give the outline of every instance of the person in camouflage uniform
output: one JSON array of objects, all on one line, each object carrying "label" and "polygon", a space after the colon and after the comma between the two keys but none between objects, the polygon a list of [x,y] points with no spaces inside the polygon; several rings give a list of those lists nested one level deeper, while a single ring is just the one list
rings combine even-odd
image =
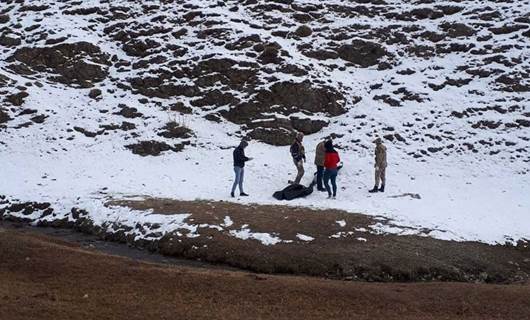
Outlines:
[{"label": "person in camouflage uniform", "polygon": [[[386,146],[383,145],[381,138],[377,138],[372,142],[376,144],[375,153],[375,162],[374,166],[375,170],[375,183],[374,188],[368,191],[371,193],[380,192],[384,192],[385,188],[386,176],[387,159]],[[378,187],[380,182],[381,180],[381,184],[380,188]]]},{"label": "person in camouflage uniform", "polygon": [[302,132],[298,132],[294,141],[290,148],[290,151],[292,158],[297,170],[297,175],[295,181],[289,181],[289,183],[294,184],[299,184],[304,174],[304,167],[303,163],[306,159],[305,153],[305,149],[302,142],[304,136]]}]

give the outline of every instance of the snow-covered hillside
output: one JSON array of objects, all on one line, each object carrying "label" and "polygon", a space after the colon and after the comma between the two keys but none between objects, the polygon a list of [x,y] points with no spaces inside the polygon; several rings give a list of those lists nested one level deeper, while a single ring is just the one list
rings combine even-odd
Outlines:
[{"label": "snow-covered hillside", "polygon": [[[528,1],[431,1],[364,0],[350,1],[275,0],[218,1],[196,0],[162,1],[2,1],[0,9],[0,193],[11,202],[49,202],[55,213],[48,215],[10,211],[12,215],[37,219],[73,218],[71,207],[86,209],[93,220],[101,224],[110,219],[130,223],[149,220],[149,213],[114,211],[101,205],[109,199],[149,196],[191,200],[198,199],[228,200],[232,177],[232,149],[244,136],[252,139],[246,153],[255,159],[248,164],[245,183],[251,198],[234,200],[256,203],[277,203],[271,193],[284,187],[295,171],[287,148],[294,131],[306,132],[305,146],[309,151],[304,184],[312,179],[314,148],[323,137],[334,136],[345,165],[338,179],[340,189],[337,200],[329,200],[321,193],[288,204],[339,209],[390,218],[396,225],[374,225],[374,230],[458,240],[475,240],[504,243],[530,237],[530,18]],[[373,183],[373,137],[382,136],[388,148],[387,193],[367,194]]]}]

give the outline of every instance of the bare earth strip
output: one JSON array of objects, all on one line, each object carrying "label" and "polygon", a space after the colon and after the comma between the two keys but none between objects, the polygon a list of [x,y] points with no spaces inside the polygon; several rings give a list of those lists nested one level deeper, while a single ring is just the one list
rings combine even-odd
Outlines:
[{"label": "bare earth strip", "polygon": [[329,280],[307,277],[277,276],[231,271],[198,269],[146,263],[83,249],[74,244],[32,232],[0,228],[0,315],[3,320],[90,319],[316,319],[527,319],[530,315],[530,285],[494,285],[432,282],[423,284],[369,283]]},{"label": "bare earth strip", "polygon": [[[158,241],[145,245],[166,255],[224,264],[257,272],[301,274],[338,279],[380,281],[417,281],[432,280],[501,283],[527,282],[530,274],[530,249],[528,243],[521,242],[516,246],[498,245],[494,246],[476,242],[465,242],[445,241],[419,236],[399,236],[392,234],[373,234],[370,227],[380,221],[373,217],[336,210],[314,210],[289,206],[243,205],[225,202],[194,201],[190,202],[161,199],[148,199],[140,201],[122,201],[108,203],[140,210],[152,209],[153,213],[162,214],[190,213],[185,222],[199,226],[196,233],[201,236],[187,237],[185,232],[178,235],[174,233],[166,235]],[[245,225],[253,232],[277,234],[280,239],[293,241],[287,243],[283,242],[268,246],[254,239],[240,240],[229,233],[240,230]],[[297,234],[315,238],[309,242],[300,239]],[[112,240],[127,241],[125,236],[114,235]],[[231,226],[223,226],[223,221],[228,216],[232,222]],[[224,227],[215,230],[211,225]]]}]

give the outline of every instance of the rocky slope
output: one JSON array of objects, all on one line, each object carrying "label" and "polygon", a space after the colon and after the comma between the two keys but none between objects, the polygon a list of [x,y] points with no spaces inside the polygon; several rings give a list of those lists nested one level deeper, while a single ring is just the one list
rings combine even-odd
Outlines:
[{"label": "rocky slope", "polygon": [[[384,137],[394,156],[393,161],[410,164],[405,170],[431,170],[434,177],[443,175],[457,166],[460,171],[451,173],[446,182],[461,179],[461,172],[480,175],[486,171],[503,177],[507,187],[511,178],[524,186],[528,180],[530,113],[527,106],[530,99],[530,16],[527,11],[529,1],[431,1],[364,0],[350,1],[274,0],[219,1],[195,0],[164,1],[38,1],[6,0],[0,10],[0,147],[5,165],[0,173],[15,179],[15,187],[4,180],[0,193],[28,201],[43,201],[46,195],[69,204],[93,192],[135,194],[156,193],[189,179],[187,172],[200,162],[210,169],[230,160],[211,161],[231,157],[225,150],[244,137],[263,142],[258,150],[264,159],[258,166],[279,165],[272,160],[287,151],[266,145],[287,146],[296,130],[311,135],[309,144],[323,136],[334,136],[344,155],[365,154],[375,133]],[[351,198],[347,201],[361,203],[353,209],[401,215],[408,210],[391,204],[383,208]],[[209,196],[205,183],[193,185],[202,197],[218,198],[230,175],[229,168]],[[185,178],[165,181],[171,155],[188,163],[177,171]],[[522,200],[524,188],[502,199],[523,211],[528,204]],[[370,162],[362,160],[359,171],[346,173],[348,178],[370,177]],[[261,173],[267,187],[279,188],[284,182],[271,182]],[[400,185],[415,178],[403,174],[395,179]],[[448,186],[450,198],[462,190]],[[137,171],[124,173],[124,161]],[[23,164],[28,169],[26,173],[13,172]],[[125,177],[139,180],[134,188]],[[161,156],[163,160],[153,160],[142,156]],[[51,187],[53,181],[61,181],[62,187]],[[190,198],[188,194],[176,192],[176,197]],[[477,177],[478,188],[485,187]],[[258,201],[269,201],[263,195]]]}]

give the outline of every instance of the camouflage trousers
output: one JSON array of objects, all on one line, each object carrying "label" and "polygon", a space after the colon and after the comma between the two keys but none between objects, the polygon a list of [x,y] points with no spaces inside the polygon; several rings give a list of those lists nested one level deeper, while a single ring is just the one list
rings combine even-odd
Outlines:
[{"label": "camouflage trousers", "polygon": [[385,185],[386,179],[386,167],[375,167],[375,185],[378,186],[381,179],[381,184],[384,185]]},{"label": "camouflage trousers", "polygon": [[304,171],[303,160],[297,161],[293,159],[293,161],[296,167],[297,171],[297,175],[294,181],[294,184],[299,184],[305,172]]}]

